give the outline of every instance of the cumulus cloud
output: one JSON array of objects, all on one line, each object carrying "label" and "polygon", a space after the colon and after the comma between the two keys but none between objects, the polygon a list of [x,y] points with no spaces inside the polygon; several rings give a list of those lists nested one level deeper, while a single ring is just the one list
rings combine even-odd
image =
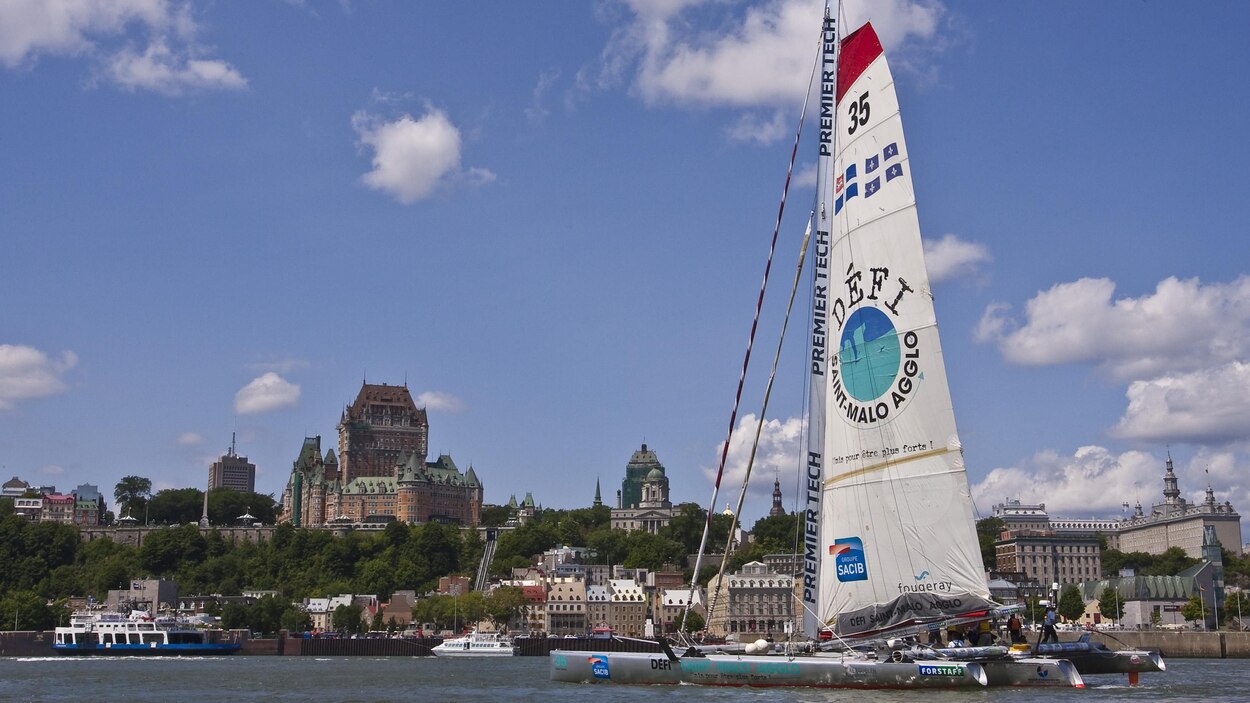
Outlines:
[{"label": "cumulus cloud", "polygon": [[300,386],[289,382],[274,372],[268,372],[250,382],[235,394],[235,412],[241,414],[256,414],[293,406],[298,402],[300,395]]},{"label": "cumulus cloud", "polygon": [[1070,457],[1051,451],[1040,452],[1017,466],[992,469],[983,480],[971,488],[980,514],[989,515],[994,505],[1013,498],[1031,504],[1044,503],[1052,516],[1088,517],[1120,515],[1123,502],[1150,504],[1162,490],[1163,460],[1146,452],[1130,451],[1118,455],[1100,445],[1079,447]]},{"label": "cumulus cloud", "polygon": [[177,439],[177,443],[182,446],[197,446],[201,445],[206,441],[204,437],[194,432],[183,432]]},{"label": "cumulus cloud", "polygon": [[65,391],[64,375],[77,364],[78,358],[72,351],[64,351],[59,358],[52,358],[43,351],[27,346],[0,344],[0,410],[12,409],[21,401],[53,395]]},{"label": "cumulus cloud", "polygon": [[240,89],[247,86],[247,80],[225,61],[193,59],[171,50],[164,41],[154,41],[141,53],[129,48],[118,51],[105,65],[105,73],[121,87],[132,90],[148,90],[168,95],[179,95],[187,91],[218,88],[223,89]]},{"label": "cumulus cloud", "polygon": [[963,240],[953,234],[947,234],[938,240],[925,240],[924,245],[925,263],[932,283],[975,274],[980,264],[987,263],[993,259],[984,245]]},{"label": "cumulus cloud", "polygon": [[1233,362],[1212,368],[1132,382],[1127,389],[1128,406],[1123,416],[1111,431],[1114,436],[1138,440],[1201,443],[1222,443],[1250,438],[1250,363]]},{"label": "cumulus cloud", "polygon": [[[760,431],[760,440],[753,466],[749,494],[756,498],[770,496],[773,488],[772,479],[778,473],[782,484],[787,486],[796,485],[798,468],[797,459],[801,454],[803,420],[797,416],[783,420],[766,419]],[[741,418],[732,436],[721,483],[722,489],[733,487],[735,498],[745,477],[759,417],[748,413]],[[713,463],[702,471],[711,483],[715,481],[723,443],[717,446]],[[722,500],[729,501],[734,500],[722,492]]]},{"label": "cumulus cloud", "polygon": [[[1017,466],[994,469],[971,489],[980,514],[989,515],[994,505],[1013,498],[1028,504],[1044,503],[1051,517],[1091,517],[1114,518],[1124,514],[1123,503],[1140,504],[1148,514],[1153,504],[1163,501],[1163,479],[1167,457],[1138,451],[1129,451],[1119,454],[1100,446],[1079,447],[1070,457],[1051,451],[1040,452]],[[1184,463],[1176,462],[1175,469],[1183,496],[1191,502],[1203,502],[1207,485],[1211,486],[1217,502],[1231,501],[1234,506],[1250,504],[1250,485],[1243,471],[1237,469],[1238,458],[1229,452],[1209,453],[1203,450]]]},{"label": "cumulus cloud", "polygon": [[[148,90],[174,95],[193,90],[238,89],[247,86],[247,80],[226,61],[204,57],[208,51],[195,41],[200,28],[193,17],[190,4],[165,0],[12,0],[0,4],[0,63],[11,69],[34,64],[40,55],[87,56],[95,64],[98,75],[127,89]],[[136,38],[147,40],[143,49],[135,50]]]},{"label": "cumulus cloud", "polygon": [[[704,23],[691,20],[690,14],[714,3],[703,0],[679,0],[672,2],[633,0],[628,3],[634,18],[616,32],[605,51],[601,82],[623,75],[629,65],[638,65],[633,87],[648,103],[706,104],[748,107],[771,106],[803,99],[818,43],[816,33],[824,7],[820,0],[778,0],[749,6],[741,17],[731,19],[710,31]],[[848,2],[844,10],[850,27],[856,27],[870,18],[885,47],[890,51],[909,41],[933,39],[946,8],[939,3],[910,0],[887,0],[874,3]]]},{"label": "cumulus cloud", "polygon": [[457,181],[472,185],[480,185],[494,180],[494,174],[482,168],[461,169],[461,136],[459,130],[442,111],[430,107],[418,120],[406,114],[396,120],[388,122],[379,117],[363,111],[357,112],[351,120],[360,145],[372,149],[372,170],[361,177],[362,181],[371,188],[387,193],[403,204],[409,204],[430,197],[440,185]]},{"label": "cumulus cloud", "polygon": [[1040,293],[1026,304],[1023,320],[1012,317],[1009,308],[998,304],[988,309],[982,319],[983,341],[995,341],[1006,360],[1025,365],[1049,365],[1078,362],[1092,363],[1109,372],[1114,378],[1125,381],[1200,370],[1250,357],[1250,277],[1242,277],[1229,284],[1202,284],[1197,278],[1184,280],[1170,277],[1160,282],[1153,294],[1112,300],[1115,284],[1107,278],[1085,278],[1069,283],[1062,283]]},{"label": "cumulus cloud", "polygon": [[416,404],[429,410],[451,413],[456,413],[464,410],[464,403],[460,399],[453,395],[448,393],[437,391],[426,391],[419,394],[416,400]]},{"label": "cumulus cloud", "polygon": [[45,476],[62,476],[66,471],[61,466],[53,464],[46,464],[39,467],[38,474]]},{"label": "cumulus cloud", "polygon": [[727,134],[732,141],[747,142],[753,142],[761,144],[769,144],[787,135],[792,127],[790,123],[791,117],[780,111],[776,111],[769,115],[764,115],[753,113],[744,114],[728,127]]}]

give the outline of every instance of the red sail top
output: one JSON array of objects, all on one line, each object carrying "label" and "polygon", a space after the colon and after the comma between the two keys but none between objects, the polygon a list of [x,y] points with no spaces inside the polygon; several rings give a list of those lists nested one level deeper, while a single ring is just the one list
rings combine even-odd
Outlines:
[{"label": "red sail top", "polygon": [[841,51],[839,60],[837,82],[837,101],[841,102],[843,96],[849,88],[875,59],[884,52],[871,23],[867,23],[843,39],[841,43]]}]

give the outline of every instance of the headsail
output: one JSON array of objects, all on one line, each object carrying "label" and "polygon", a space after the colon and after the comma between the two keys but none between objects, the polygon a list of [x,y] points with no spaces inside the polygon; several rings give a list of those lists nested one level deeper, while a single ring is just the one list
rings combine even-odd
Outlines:
[{"label": "headsail", "polygon": [[821,563],[817,595],[819,618],[843,638],[892,631],[991,609],[973,518],[971,499],[956,429],[922,249],[909,162],[893,80],[874,29],[866,25],[843,39],[837,65],[835,147],[824,186],[815,253],[816,262],[814,339],[822,332],[827,352],[822,360],[814,353],[809,464],[819,463],[821,472]]}]

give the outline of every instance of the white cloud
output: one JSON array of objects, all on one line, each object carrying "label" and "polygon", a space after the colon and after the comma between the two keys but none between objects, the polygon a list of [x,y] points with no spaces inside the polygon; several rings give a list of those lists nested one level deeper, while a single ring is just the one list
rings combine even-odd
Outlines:
[{"label": "white cloud", "polygon": [[1163,442],[1218,443],[1250,439],[1250,363],[1233,362],[1213,368],[1133,382],[1127,389],[1128,406],[1120,422],[1110,431],[1114,436],[1132,439]]},{"label": "white cloud", "polygon": [[194,432],[183,432],[177,439],[177,443],[182,446],[197,446],[201,445],[206,441],[204,437]]},{"label": "white cloud", "polygon": [[[783,420],[766,419],[760,431],[760,441],[753,465],[749,494],[757,498],[771,496],[774,476],[778,474],[783,486],[797,485],[798,458],[801,454],[803,420],[797,416]],[[758,416],[747,414],[741,418],[732,436],[721,483],[720,503],[736,503],[746,471],[758,424]],[[710,484],[715,481],[723,443],[716,447],[713,465],[702,469]]]},{"label": "white cloud", "polygon": [[[225,61],[204,58],[205,50],[194,41],[199,31],[189,3],[166,0],[10,0],[0,4],[0,63],[11,69],[34,64],[40,55],[87,56],[99,66],[100,75],[128,89],[145,89],[172,95],[189,90],[238,89],[246,86],[246,79]],[[137,36],[147,39],[146,47],[139,51],[133,47]]]},{"label": "white cloud", "polygon": [[728,137],[733,141],[767,144],[774,142],[786,136],[791,131],[790,117],[781,111],[777,111],[768,116],[752,113],[741,115],[727,130]]},{"label": "white cloud", "polygon": [[937,240],[924,240],[924,252],[926,265],[931,284],[954,278],[975,274],[979,264],[987,263],[993,259],[984,245],[963,240],[953,234],[948,234]]},{"label": "white cloud", "polygon": [[1018,499],[1027,504],[1044,503],[1051,517],[1112,517],[1121,515],[1123,502],[1135,503],[1140,500],[1144,506],[1161,497],[1164,460],[1144,452],[1130,451],[1117,455],[1100,446],[1083,446],[1071,456],[1062,456],[1052,451],[1040,452],[1019,466],[992,469],[983,480],[972,487],[972,492],[980,514],[986,517],[992,513],[992,506],[1008,499]]},{"label": "white cloud", "polygon": [[438,391],[426,391],[419,394],[416,400],[416,404],[429,410],[451,413],[461,412],[465,407],[463,401],[451,394]]},{"label": "white cloud", "polygon": [[[820,0],[777,0],[747,7],[743,15],[712,29],[688,17],[693,10],[709,14],[704,0],[678,0],[671,2],[636,0],[628,3],[634,14],[633,21],[617,31],[605,51],[601,80],[608,82],[624,74],[628,66],[637,61],[636,90],[648,103],[708,104],[752,107],[794,103],[804,97],[815,56],[823,4]],[[845,9],[849,27],[857,27],[870,18],[887,51],[910,41],[932,39],[946,10],[940,3],[909,0],[887,0],[875,3],[849,2]]]},{"label": "white cloud", "polygon": [[65,472],[61,466],[53,464],[44,464],[37,471],[38,474],[45,476],[62,476]]},{"label": "white cloud", "polygon": [[409,204],[431,196],[440,185],[457,180],[473,186],[494,181],[494,173],[480,168],[460,169],[461,153],[461,136],[459,130],[442,111],[429,107],[419,120],[406,114],[397,120],[389,122],[363,111],[356,113],[351,120],[359,142],[373,150],[372,170],[361,178],[371,188],[387,193],[403,204]]},{"label": "white cloud", "polygon": [[59,359],[51,358],[44,352],[28,346],[0,344],[0,410],[12,409],[20,401],[57,394],[65,390],[66,385],[62,377],[77,364],[79,358],[71,351],[63,351]]},{"label": "white cloud", "polygon": [[141,54],[129,48],[118,51],[106,64],[105,72],[115,83],[129,90],[144,89],[168,95],[179,95],[189,90],[219,89],[241,89],[247,87],[247,81],[239,72],[224,61],[195,59],[170,50],[165,41],[153,41]]},{"label": "white cloud", "polygon": [[1025,365],[1049,365],[1079,362],[1095,364],[1123,382],[1208,369],[1250,357],[1250,277],[1242,277],[1229,284],[1202,285],[1197,279],[1180,280],[1171,276],[1159,283],[1154,293],[1137,298],[1111,299],[1116,285],[1108,279],[1087,278],[1057,285],[1034,296],[1026,305],[1023,323],[1010,316],[1009,309],[999,304],[987,309],[981,323],[982,341],[995,341],[1006,360]]},{"label": "white cloud", "polygon": [[[1019,466],[995,469],[971,489],[980,514],[991,515],[993,506],[1009,499],[1017,499],[1026,504],[1044,503],[1051,517],[1083,518],[1087,517],[1118,518],[1125,513],[1123,502],[1133,506],[1140,503],[1148,514],[1153,504],[1161,502],[1166,458],[1139,451],[1128,451],[1118,455],[1101,446],[1086,446],[1078,449],[1070,456],[1062,456],[1052,451],[1040,452]],[[1201,451],[1184,464],[1177,462],[1175,468],[1182,494],[1191,502],[1203,502],[1207,485],[1211,485],[1217,502],[1230,501],[1234,507],[1250,505],[1250,484],[1243,469],[1237,469],[1238,459],[1231,453],[1209,453]]]},{"label": "white cloud", "polygon": [[276,373],[269,372],[253,380],[237,392],[235,398],[235,411],[240,414],[251,414],[267,412],[285,407],[295,406],[301,394],[299,385],[288,382]]},{"label": "white cloud", "polygon": [[548,93],[553,87],[560,76],[560,71],[556,69],[549,69],[541,72],[531,95],[531,104],[525,108],[524,112],[529,122],[540,123],[549,115],[550,111],[545,105]]}]

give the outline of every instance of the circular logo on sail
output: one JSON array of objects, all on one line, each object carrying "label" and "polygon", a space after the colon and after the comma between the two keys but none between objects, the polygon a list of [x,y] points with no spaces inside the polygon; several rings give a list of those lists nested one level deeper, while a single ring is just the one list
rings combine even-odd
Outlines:
[{"label": "circular logo on sail", "polygon": [[860,402],[871,402],[885,394],[893,384],[899,370],[901,355],[898,334],[892,322],[886,314],[874,307],[862,307],[852,313],[844,326],[840,342],[839,364],[843,386],[851,397]]},{"label": "circular logo on sail", "polygon": [[898,331],[888,311],[864,305],[850,313],[842,327],[837,358],[831,374],[832,388],[838,411],[848,422],[860,426],[886,422],[898,414],[910,400],[923,376],[920,364],[920,336],[914,331]]}]

